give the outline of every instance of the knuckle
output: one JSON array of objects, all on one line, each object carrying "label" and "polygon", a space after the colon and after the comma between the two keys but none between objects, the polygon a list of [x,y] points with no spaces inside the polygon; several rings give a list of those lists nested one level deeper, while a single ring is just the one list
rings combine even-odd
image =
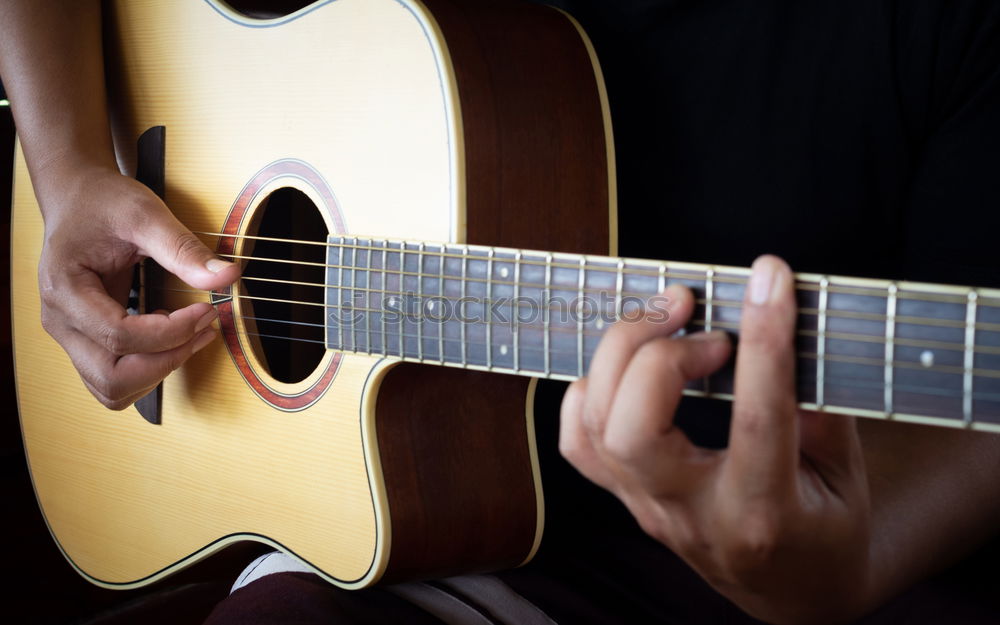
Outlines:
[{"label": "knuckle", "polygon": [[633,467],[638,464],[644,455],[644,447],[634,438],[612,435],[606,433],[602,439],[602,445],[606,453],[613,458],[621,465],[628,467]]},{"label": "knuckle", "polygon": [[739,425],[740,430],[749,435],[762,435],[770,431],[770,426],[772,419],[759,406],[753,405],[741,405],[733,407],[733,422]]},{"label": "knuckle", "polygon": [[189,232],[184,231],[176,234],[172,248],[174,252],[176,262],[180,263],[190,258],[202,255],[205,250],[204,246],[194,235]]},{"label": "knuckle", "polygon": [[779,515],[772,510],[760,509],[743,516],[739,530],[727,551],[728,568],[736,578],[740,578],[767,567],[774,559],[781,545],[782,525]]},{"label": "knuckle", "polygon": [[675,342],[665,337],[661,337],[643,343],[637,350],[633,357],[635,362],[645,367],[651,367],[668,375],[680,375],[679,359],[680,355]]},{"label": "knuckle", "polygon": [[159,378],[162,378],[181,367],[188,359],[192,355],[188,352],[184,352],[179,350],[174,350],[164,362],[162,371],[159,372]]},{"label": "knuckle", "polygon": [[131,353],[131,342],[127,332],[118,326],[107,325],[102,327],[99,331],[101,342],[109,352],[116,356],[122,356]]},{"label": "knuckle", "polygon": [[105,407],[111,410],[120,411],[130,406],[129,395],[119,382],[112,378],[106,377],[102,377],[93,387],[94,394]]},{"label": "knuckle", "polygon": [[43,306],[41,310],[41,323],[42,327],[48,334],[54,338],[57,338],[56,334],[61,327],[61,325],[58,321],[58,317],[54,314],[51,308],[47,306]]},{"label": "knuckle", "polygon": [[585,406],[583,410],[583,414],[581,419],[584,432],[592,437],[601,438],[605,430],[607,415],[605,411],[591,406]]}]

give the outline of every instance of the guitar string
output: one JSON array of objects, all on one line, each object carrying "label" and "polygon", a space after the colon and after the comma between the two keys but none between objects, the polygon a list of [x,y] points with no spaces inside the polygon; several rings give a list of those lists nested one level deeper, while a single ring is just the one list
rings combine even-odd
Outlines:
[{"label": "guitar string", "polygon": [[[421,279],[441,279],[441,274],[435,273],[402,271],[390,268],[374,267],[359,267],[352,265],[343,265],[229,254],[218,255],[237,259],[320,267],[368,273],[383,274]],[[464,281],[496,285],[554,291],[573,292],[616,294],[618,292],[603,288],[559,288],[537,283],[518,283],[490,278],[465,277]],[[922,325],[965,329],[970,326],[964,321],[926,317],[897,315],[893,318],[899,323],[909,323]],[[889,319],[884,314],[834,309],[826,309],[826,316],[832,316],[884,322]],[[316,283],[308,284],[300,282],[271,279],[273,282],[326,288],[363,290],[363,287],[354,287],[347,285]],[[1000,332],[1000,323],[977,321],[974,326],[977,330]],[[740,307],[741,303],[736,300],[717,300],[712,298],[713,305],[736,307]],[[622,297],[640,296],[648,298],[658,295],[628,291],[622,293]],[[799,308],[800,312],[811,314],[819,314],[818,309],[808,308]],[[445,275],[444,279],[458,280],[461,278]],[[695,288],[706,280],[699,280]],[[977,300],[977,306],[983,306]],[[673,277],[675,284],[678,279]],[[746,285],[745,280],[740,285]],[[797,286],[796,290],[803,290]]]},{"label": "guitar string", "polygon": [[[952,398],[961,398],[965,396],[965,392],[955,392],[947,386],[922,384],[918,386],[898,383],[894,380],[892,387],[894,391],[922,395],[931,395]],[[839,376],[823,376],[826,387],[834,386],[884,389],[886,385],[872,377],[837,375]],[[356,346],[339,350],[354,353],[374,356],[397,357],[407,360],[415,360],[429,364],[440,363],[441,357],[425,356],[421,358],[409,352],[402,354],[385,351],[371,350],[372,345],[366,342],[367,348],[363,349]],[[326,346],[325,341],[248,331],[237,332],[243,336],[254,336],[294,342],[302,342]],[[970,394],[975,399],[1000,402],[1000,392],[974,390]],[[808,389],[816,382],[816,376],[805,375],[797,377],[797,384],[804,386]],[[447,343],[461,342],[459,338],[430,336],[422,338],[425,342],[432,343],[442,340]],[[827,362],[844,362],[855,364],[854,360],[834,355],[826,355],[823,359]],[[236,319],[252,319],[277,323],[299,323],[255,317],[232,315]],[[516,372],[526,374],[538,374],[544,377],[545,371],[521,367]],[[575,360],[577,354],[568,350],[550,349],[550,353],[569,356]],[[543,352],[543,347],[521,346],[522,352]],[[394,344],[400,337],[399,332],[392,332],[387,336]],[[817,359],[816,354],[798,353],[799,358],[808,359]],[[477,366],[506,369],[507,367],[486,364],[484,359],[484,364],[468,363]],[[401,338],[419,340],[418,335],[404,332]],[[881,381],[881,367],[885,364],[880,360],[875,360],[873,366],[879,367],[878,377]],[[453,360],[446,360],[450,363],[458,363]],[[909,364],[902,360],[899,364]],[[572,368],[575,372],[575,363]]]},{"label": "guitar string", "polygon": [[[984,345],[968,346],[964,343],[900,337],[893,338],[894,344],[909,347],[990,355],[1000,355],[1000,347]],[[227,298],[334,309],[342,311],[382,314],[415,314],[400,310],[360,307],[240,294],[227,294]],[[837,340],[884,345],[886,340],[882,335],[829,331],[823,334],[828,340]],[[499,327],[513,324],[513,314],[510,321],[495,321],[477,320],[473,322],[463,322],[457,319],[445,319],[424,315],[420,319],[428,319],[440,323],[455,321],[479,325],[492,324]],[[575,319],[550,325],[552,331],[574,335],[581,334]],[[739,322],[713,319],[713,327],[735,330],[739,330]],[[206,291],[165,287],[154,287],[159,291],[205,295]],[[534,312],[540,312],[541,307],[535,307],[519,302],[500,306],[501,310],[513,310],[514,306]],[[353,289],[372,293],[398,295],[413,295],[409,293],[357,287]],[[543,331],[545,326],[534,325],[528,321],[522,321],[519,313],[517,327]],[[817,330],[799,329],[797,335],[817,338],[821,335]],[[423,299],[432,299],[460,302],[462,300],[444,296],[425,295]],[[603,331],[596,332],[585,329],[581,333],[586,337],[603,337]],[[704,321],[696,319],[692,323],[705,325]],[[697,299],[698,305],[704,305],[706,300]],[[342,290],[352,290],[351,287],[335,287]],[[828,313],[828,317],[837,317]]]},{"label": "guitar string", "polygon": [[[233,258],[287,264],[304,265],[372,274],[378,277],[383,274],[387,277],[399,276],[420,281],[424,279],[442,280],[441,273],[410,272],[378,267],[370,268],[269,258],[219,254]],[[283,280],[249,276],[242,279],[272,282],[281,284],[354,291],[376,292],[388,295],[417,296],[426,299],[437,299],[449,301],[463,298],[444,294],[426,294],[356,286]],[[892,319],[898,324],[951,328],[965,330],[971,327],[978,331],[1000,332],[1000,323],[977,321],[972,325],[964,321],[907,315],[895,315]],[[522,283],[484,278],[466,277],[463,281],[505,286],[579,294],[580,288],[554,288],[550,285],[531,283]],[[843,318],[882,322],[888,321],[889,317],[883,314],[835,309],[828,309],[823,312],[827,318]],[[623,298],[649,299],[658,295],[633,291],[623,291],[619,296],[616,290],[596,288],[584,289],[583,293],[597,293]],[[713,298],[708,300],[700,299],[698,303],[710,303],[714,306],[742,309],[742,301]],[[819,315],[821,311],[817,308],[799,307],[799,314]],[[315,302],[285,300],[286,303],[300,303],[306,305],[319,305]],[[458,280],[461,278],[444,276],[444,280]]]},{"label": "guitar string", "polygon": [[[217,255],[234,259],[371,272],[385,271],[398,275],[436,278],[440,275],[423,272],[400,271],[391,267],[346,265],[224,253]],[[939,294],[911,290],[897,291],[897,300],[918,302],[949,303],[964,306],[968,303],[968,296]],[[854,295],[884,300],[888,291],[871,287],[851,287],[834,284],[835,278],[828,278],[827,292],[831,294]],[[407,254],[419,257],[418,264],[422,265],[425,258],[449,257],[468,261],[486,263],[489,257],[482,256],[443,255],[429,251],[386,249],[391,254]],[[705,274],[675,270],[664,270],[663,277],[679,283],[690,282],[697,288],[704,285],[709,279]],[[578,271],[603,273],[611,277],[617,276],[617,269],[609,266],[596,267],[591,265],[553,263],[552,268],[562,268]],[[712,282],[730,284],[736,286],[745,286],[749,280],[745,277],[728,277],[713,272]],[[796,275],[796,292],[818,292],[821,287]],[[1000,299],[979,295],[977,304],[983,307],[1000,308]],[[622,273],[627,276],[640,275],[651,278],[660,278],[659,272],[642,272],[623,268]],[[495,284],[514,285],[514,282],[488,278],[466,277],[469,282],[491,282]],[[517,282],[518,286],[542,289],[546,288],[544,284]],[[514,264],[514,259],[494,259],[497,265]],[[585,287],[583,292],[601,292],[607,289]],[[545,267],[546,263],[521,261],[518,265],[531,264]],[[578,291],[576,286],[566,286],[554,290]],[[459,276],[445,274],[446,279],[458,280]],[[384,250],[378,248],[372,248],[372,252]],[[969,292],[978,290],[969,288]]]},{"label": "guitar string", "polygon": [[[666,268],[666,276],[697,282],[706,282],[705,271],[714,270],[713,281],[741,285],[746,285],[747,277],[726,275],[726,271],[749,272],[744,268],[704,265],[705,270],[675,266],[693,264],[674,261],[658,261],[639,259],[620,259],[606,256],[571,254],[584,258],[584,266],[577,261],[565,263],[554,261],[550,262],[543,258],[536,260],[529,258],[496,258],[499,262],[577,270],[581,269],[616,273],[618,260],[622,260],[627,264],[622,270],[625,275],[658,278],[660,274],[660,266]],[[219,238],[255,240],[377,252],[385,251],[391,254],[408,254],[422,257],[463,259],[484,262],[488,260],[487,252],[493,248],[487,246],[433,243],[441,247],[442,251],[409,249],[404,246],[419,244],[406,241],[375,240],[359,237],[336,236],[358,240],[379,241],[383,246],[350,244],[344,242],[332,243],[251,235],[243,235],[198,231],[194,234]],[[901,292],[897,297],[905,300],[965,304],[967,300],[966,295],[929,292],[919,290],[921,284],[932,287],[939,285],[921,283],[906,283],[907,290]],[[824,276],[829,284],[827,288],[828,293],[861,295],[884,298],[885,287],[862,287],[836,284],[837,280],[854,280],[848,277]],[[810,278],[806,279],[797,273],[798,290],[815,291],[820,290],[819,279]],[[981,295],[978,302],[979,306],[1000,307],[1000,296]],[[483,256],[444,252],[449,247],[461,246],[471,251],[483,251]],[[995,291],[995,289],[977,289],[970,287],[940,285],[965,291]],[[537,254],[544,257],[545,252],[520,249],[521,254]],[[640,263],[651,267],[647,270],[631,267],[627,263]],[[606,266],[586,265],[587,262],[607,262]],[[517,254],[519,250],[501,249]],[[258,260],[273,260],[279,262],[283,260],[262,258]],[[874,282],[890,282],[882,280],[870,280]],[[554,252],[553,256],[563,255]],[[402,247],[390,247],[395,244]]]},{"label": "guitar string", "polygon": [[[939,364],[925,365],[921,362],[895,359],[887,363],[885,359],[829,354],[823,357],[823,361],[848,363],[882,367],[889,365],[894,367],[961,375],[966,372],[964,367]],[[398,311],[355,307],[346,310],[353,312],[384,314],[391,313],[400,315],[404,320],[397,324],[401,326],[406,321],[423,326],[429,321],[442,324],[442,319]],[[968,370],[976,377],[1000,378],[1000,369],[977,367]],[[403,332],[402,338],[424,338],[431,340],[462,341],[458,339],[443,337],[443,324],[438,335],[409,337]],[[270,322],[303,325],[326,328],[325,324],[314,324],[284,320],[260,318]],[[735,322],[713,321],[713,327],[736,330],[739,326]],[[517,325],[520,331],[529,330],[541,332],[546,329],[542,326],[527,323]],[[577,357],[577,351],[550,349],[550,354]],[[366,328],[361,330],[367,337],[370,343],[373,331],[370,327],[371,319],[366,317]],[[346,324],[338,327],[350,328],[353,335],[360,329],[360,324]],[[797,330],[796,335],[812,337],[819,333],[812,331]],[[707,322],[699,320],[691,320],[689,326],[704,327]],[[553,328],[549,329],[560,329],[567,335],[579,334],[571,328]],[[802,352],[800,356],[818,359],[818,355]],[[590,337],[602,337],[603,333],[583,333]],[[492,322],[494,326],[513,326],[509,323]],[[863,342],[857,339],[847,339],[836,338],[832,340],[845,340],[851,342]],[[258,319],[257,317],[242,315],[232,316],[249,319]],[[464,341],[468,344],[479,345],[479,341]],[[523,346],[518,342],[519,349],[537,349]],[[253,300],[254,296],[233,296]],[[393,331],[392,335],[399,338],[401,333]],[[906,345],[920,348],[925,345]],[[486,324],[491,323],[483,321],[477,323]],[[188,292],[200,292],[194,290]]]}]

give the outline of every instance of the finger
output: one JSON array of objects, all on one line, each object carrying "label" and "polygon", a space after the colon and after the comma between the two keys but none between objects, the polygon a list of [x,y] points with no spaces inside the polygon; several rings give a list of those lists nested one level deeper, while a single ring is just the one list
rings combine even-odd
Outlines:
[{"label": "finger", "polygon": [[114,410],[122,410],[134,404],[143,397],[156,388],[156,384],[142,390],[122,399],[113,399],[105,396],[94,386],[85,379],[81,377],[84,385],[97,400],[107,408]]},{"label": "finger", "polygon": [[207,290],[218,289],[233,283],[239,276],[239,268],[233,263],[220,259],[178,220],[164,206],[162,210],[148,211],[148,218],[143,222],[143,226],[133,232],[132,242],[137,245],[141,254],[152,258],[166,270],[175,275],[194,288]]},{"label": "finger", "polygon": [[48,300],[47,304],[56,306],[66,318],[68,325],[85,336],[98,346],[117,356],[134,353],[162,352],[183,345],[208,326],[217,316],[215,309],[206,302],[196,303],[168,314],[151,314],[129,315],[125,309],[106,292],[100,279],[96,274],[86,271],[76,276],[74,280],[66,281],[65,292]]},{"label": "finger", "polygon": [[753,492],[770,492],[772,488],[791,485],[798,462],[798,433],[794,378],[795,372],[794,336],[797,311],[793,288],[794,282],[791,271],[781,259],[773,256],[762,256],[755,262],[744,300],[736,364],[734,401],[729,448],[729,462],[732,476]]},{"label": "finger", "polygon": [[671,497],[691,490],[716,465],[718,454],[693,445],[682,431],[674,425],[673,417],[686,383],[690,380],[705,377],[723,366],[731,354],[731,344],[725,332],[695,333],[682,339],[657,338],[643,344],[635,353],[621,379],[603,435],[597,445],[598,453],[608,457],[619,479],[633,484],[653,497]]},{"label": "finger", "polygon": [[666,314],[646,315],[639,321],[616,323],[607,331],[597,348],[588,375],[587,395],[583,411],[583,421],[590,431],[599,433],[603,431],[604,423],[621,377],[628,363],[639,346],[653,338],[670,336],[685,325],[690,317],[694,306],[694,299],[689,289],[680,285],[671,285],[662,293],[666,298]]},{"label": "finger", "polygon": [[214,328],[207,328],[186,343],[173,349],[158,353],[132,354],[118,358],[101,349],[79,333],[71,332],[60,341],[73,361],[86,386],[97,399],[108,408],[116,410],[124,409],[146,394],[169,374],[214,340],[218,333]]},{"label": "finger", "polygon": [[584,377],[570,385],[563,397],[560,414],[559,448],[561,455],[588,479],[608,490],[614,490],[614,478],[596,452],[590,437],[584,427],[582,418],[588,380]]}]

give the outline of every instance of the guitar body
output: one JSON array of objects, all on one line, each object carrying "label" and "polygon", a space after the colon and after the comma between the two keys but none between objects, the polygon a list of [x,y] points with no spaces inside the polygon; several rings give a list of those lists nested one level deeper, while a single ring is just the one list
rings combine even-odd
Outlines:
[{"label": "guitar body", "polygon": [[[116,148],[123,171],[135,174],[138,136],[153,126],[165,127],[165,201],[186,226],[201,233],[264,234],[256,217],[273,192],[290,187],[309,199],[330,233],[606,254],[614,251],[614,172],[606,99],[594,54],[573,20],[556,10],[517,3],[446,0],[329,0],[280,19],[257,22],[213,1],[156,2],[121,0],[106,15]],[[72,565],[95,584],[124,588],[150,583],[238,540],[260,540],[293,553],[340,587],[359,588],[379,582],[516,566],[530,559],[542,538],[543,507],[532,425],[533,382],[526,378],[398,362],[390,358],[324,352],[301,380],[271,378],[239,300],[218,299],[225,334],[164,381],[160,424],[148,423],[134,408],[109,412],[90,396],[63,350],[41,329],[36,271],[44,230],[24,163],[19,155],[14,196],[12,302],[18,396],[24,440],[37,497],[53,536]],[[174,308],[210,298],[166,276],[161,305]],[[203,238],[221,250],[234,239]],[[251,254],[244,242],[230,252]]]}]

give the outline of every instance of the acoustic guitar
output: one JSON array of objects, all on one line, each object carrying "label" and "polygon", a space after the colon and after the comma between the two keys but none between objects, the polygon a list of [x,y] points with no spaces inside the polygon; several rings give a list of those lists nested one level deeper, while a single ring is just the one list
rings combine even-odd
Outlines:
[{"label": "acoustic guitar", "polygon": [[[691,328],[737,330],[748,269],[615,258],[615,167],[608,105],[599,65],[587,37],[570,17],[554,9],[499,0],[325,0],[278,19],[253,20],[214,0],[118,0],[109,6],[107,55],[116,148],[122,168],[159,190],[178,217],[222,255],[243,263],[244,278],[223,292],[200,293],[149,265],[138,287],[145,305],[172,308],[207,300],[218,308],[223,338],[201,351],[134,408],[108,412],[89,395],[62,349],[41,329],[36,272],[44,228],[23,161],[18,157],[13,222],[13,324],[18,396],[24,440],[37,497],[54,538],[74,568],[95,584],[122,589],[151,583],[238,540],[260,540],[293,554],[342,587],[517,566],[532,558],[543,529],[542,493],[533,433],[532,400],[536,378],[573,379],[584,375],[605,328],[643,308],[656,312],[663,287],[678,282],[693,288],[699,301]],[[799,274],[798,396],[804,409],[985,430],[1000,430],[1000,291]],[[731,399],[731,368],[689,386],[688,394]]]}]

